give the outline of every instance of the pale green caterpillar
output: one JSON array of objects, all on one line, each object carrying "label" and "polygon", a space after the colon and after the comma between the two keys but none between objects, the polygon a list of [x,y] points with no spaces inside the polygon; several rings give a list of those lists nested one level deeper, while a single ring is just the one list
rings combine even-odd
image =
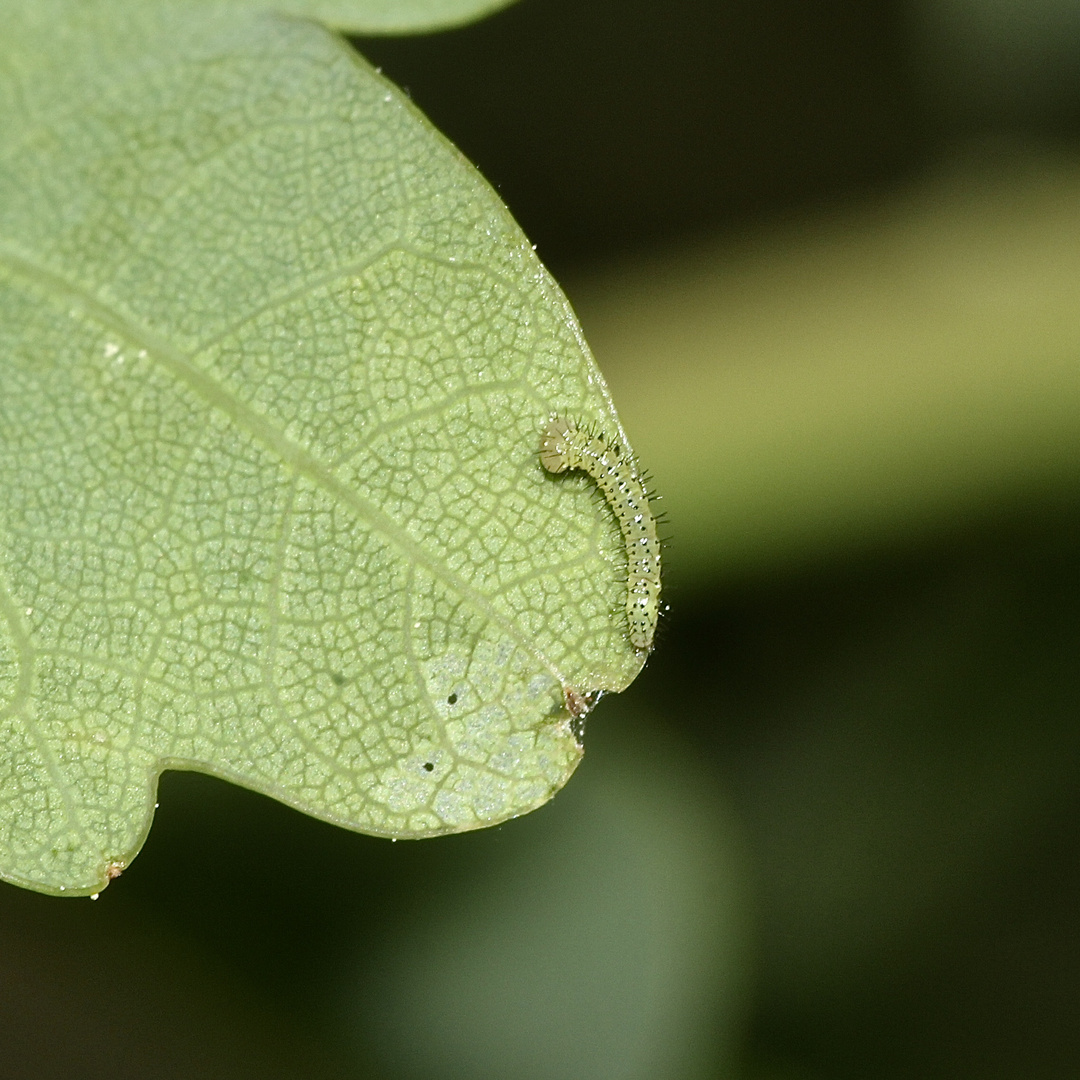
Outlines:
[{"label": "pale green caterpillar", "polygon": [[635,649],[646,652],[651,650],[659,613],[661,551],[654,518],[643,482],[630,457],[604,436],[581,428],[572,420],[555,415],[545,428],[540,449],[540,462],[547,471],[554,473],[580,469],[588,473],[597,483],[616,515],[625,542],[628,566],[626,610],[630,642]]}]

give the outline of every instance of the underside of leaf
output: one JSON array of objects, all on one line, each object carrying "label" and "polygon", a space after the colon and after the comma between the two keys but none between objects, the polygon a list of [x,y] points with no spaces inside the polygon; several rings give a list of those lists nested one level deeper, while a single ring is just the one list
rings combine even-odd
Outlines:
[{"label": "underside of leaf", "polygon": [[624,440],[610,401],[565,300],[491,190],[402,95],[324,28],[292,18],[218,11],[194,21],[184,4],[144,11],[105,2],[57,7],[62,23],[22,8],[0,53],[0,877],[44,891],[97,891],[134,857],[148,830],[161,769],[196,769],[225,777],[343,826],[397,838],[426,836],[488,825],[542,805],[566,780],[581,757],[573,715],[595,690],[623,688],[641,667],[624,625],[625,557],[614,518],[586,476],[550,477],[538,464],[539,433],[553,412],[575,416]]}]

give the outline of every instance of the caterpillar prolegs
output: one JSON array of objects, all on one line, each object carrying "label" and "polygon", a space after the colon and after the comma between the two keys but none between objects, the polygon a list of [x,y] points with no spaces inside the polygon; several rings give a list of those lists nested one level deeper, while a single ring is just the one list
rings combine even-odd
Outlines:
[{"label": "caterpillar prolegs", "polygon": [[540,462],[548,472],[557,473],[580,469],[589,474],[597,483],[616,515],[625,543],[628,567],[626,610],[630,641],[634,648],[645,651],[651,650],[659,612],[661,549],[645,487],[630,458],[619,445],[578,426],[574,421],[556,415],[544,430],[540,451]]}]

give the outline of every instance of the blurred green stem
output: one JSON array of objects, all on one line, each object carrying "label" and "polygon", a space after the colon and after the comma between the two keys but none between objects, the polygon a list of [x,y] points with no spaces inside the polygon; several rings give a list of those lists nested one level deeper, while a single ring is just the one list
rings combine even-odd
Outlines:
[{"label": "blurred green stem", "polygon": [[640,458],[651,468],[672,522],[674,582],[731,576],[948,526],[1003,503],[1070,488],[1080,480],[1080,164],[1042,159],[1002,168],[965,167],[873,206],[746,239],[672,253],[567,284]]}]

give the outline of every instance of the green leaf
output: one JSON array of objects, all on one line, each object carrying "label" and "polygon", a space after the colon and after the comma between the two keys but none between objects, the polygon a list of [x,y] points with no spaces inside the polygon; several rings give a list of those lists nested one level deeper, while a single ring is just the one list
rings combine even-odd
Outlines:
[{"label": "green leaf", "polygon": [[[428,31],[456,26],[479,19],[512,4],[516,0],[174,0],[189,7],[201,17],[212,7],[259,12],[270,11],[315,19],[341,31],[359,34],[396,34]],[[127,6],[141,4],[151,8],[160,7],[160,0],[127,0]]]},{"label": "green leaf", "polygon": [[350,829],[411,838],[489,825],[543,804],[566,780],[581,756],[566,702],[598,689],[622,689],[641,668],[624,623],[625,553],[614,517],[586,475],[549,476],[538,462],[541,428],[555,410],[622,437],[619,421],[566,302],[493,192],[400,93],[326,29],[296,19],[211,8],[198,20],[182,5],[149,7],[9,5],[0,57],[0,876],[43,891],[94,892],[132,859],[148,830],[160,770],[187,767],[223,776]]},{"label": "green leaf", "polygon": [[[516,0],[283,0],[278,4],[257,0],[244,0],[252,10],[269,8],[316,19],[342,31],[360,34],[394,34],[427,31],[457,26],[474,21],[511,5]],[[236,0],[189,0],[193,3],[232,2]]]}]

